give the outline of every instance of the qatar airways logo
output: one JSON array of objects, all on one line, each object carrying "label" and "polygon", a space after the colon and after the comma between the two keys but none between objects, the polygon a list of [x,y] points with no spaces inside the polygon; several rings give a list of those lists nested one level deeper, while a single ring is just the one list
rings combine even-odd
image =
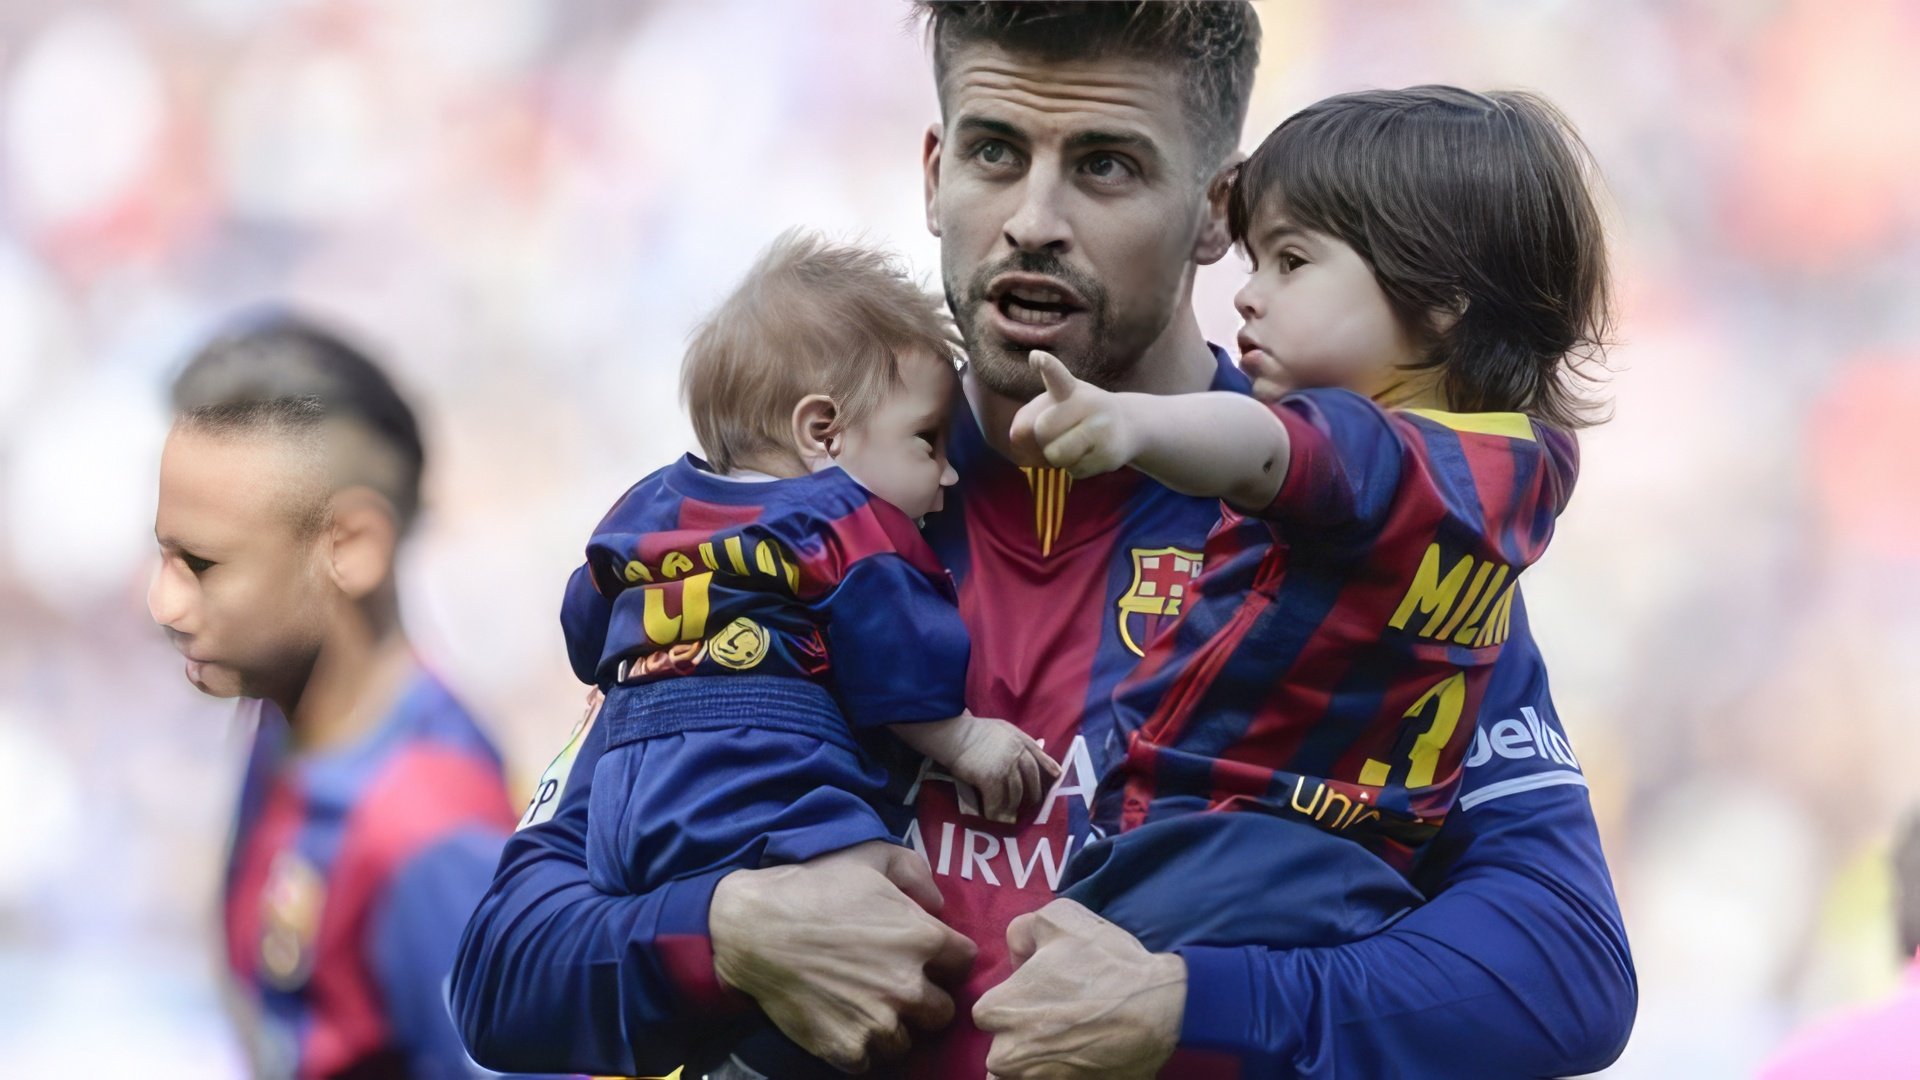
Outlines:
[{"label": "qatar airways logo", "polygon": [[[1062,872],[1076,848],[1086,843],[1085,836],[1066,835],[1063,842],[1030,828],[1024,836],[1004,836],[951,821],[941,822],[936,836],[924,836],[919,819],[910,824],[903,839],[939,875],[956,875],[965,881],[979,879],[988,885],[1057,890]],[[1083,736],[1075,735],[1061,761],[1062,772],[1026,824],[1042,826],[1066,811],[1060,802],[1076,798],[1090,811],[1099,779]],[[959,782],[931,761],[925,761],[903,801],[914,806],[924,783],[940,782],[952,785],[961,818],[983,818],[977,792],[969,785]]]}]

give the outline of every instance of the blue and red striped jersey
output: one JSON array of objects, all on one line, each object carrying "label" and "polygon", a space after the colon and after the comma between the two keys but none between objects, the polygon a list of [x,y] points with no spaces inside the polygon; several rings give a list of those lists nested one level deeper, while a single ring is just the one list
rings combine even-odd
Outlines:
[{"label": "blue and red striped jersey", "polygon": [[484,892],[514,818],[496,754],[469,715],[435,677],[418,672],[386,718],[369,734],[348,746],[295,755],[286,721],[272,704],[254,700],[242,704],[258,723],[229,857],[224,896],[226,959],[250,1014],[247,1033],[258,1076],[310,1078],[346,1076],[465,1077],[473,1070],[444,1004],[444,986],[457,948],[461,921]]},{"label": "blue and red striped jersey", "polygon": [[1542,554],[1574,484],[1578,453],[1572,435],[1513,413],[1457,414],[1425,410],[1387,410],[1350,390],[1324,389],[1291,393],[1272,406],[1289,435],[1293,457],[1272,505],[1247,516],[1227,510],[1204,548],[1204,573],[1185,588],[1180,616],[1115,693],[1118,769],[1102,782],[1095,823],[1107,831],[1198,809],[1257,809],[1305,821],[1361,843],[1404,872],[1453,804],[1488,678],[1509,630],[1518,575]]},{"label": "blue and red striped jersey", "polygon": [[691,454],[643,479],[620,498],[596,528],[566,593],[561,617],[574,670],[584,682],[607,686],[627,667],[626,681],[743,673],[797,677],[820,683],[833,694],[852,727],[943,719],[962,713],[969,646],[950,578],[909,517],[836,467],[797,478],[744,480],[721,476]]}]

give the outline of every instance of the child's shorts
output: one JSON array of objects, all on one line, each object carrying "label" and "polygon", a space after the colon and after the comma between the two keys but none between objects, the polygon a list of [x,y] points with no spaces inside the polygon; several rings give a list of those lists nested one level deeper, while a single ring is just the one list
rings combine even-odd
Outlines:
[{"label": "child's shorts", "polygon": [[1156,821],[1091,843],[1069,863],[1059,895],[1073,899],[1132,933],[1151,951],[1162,952],[1181,945],[1337,946],[1383,930],[1426,899],[1402,876],[1362,846],[1306,823],[1252,811],[1192,812]]},{"label": "child's shorts", "polygon": [[744,675],[721,677],[684,677],[610,689],[599,719],[606,731],[606,751],[597,763],[592,783],[587,842],[588,876],[601,891],[617,894],[645,893],[669,881],[727,866],[753,868],[799,862],[871,840],[897,841],[905,809],[887,807],[888,773],[855,739],[831,696],[821,686],[796,678]]}]

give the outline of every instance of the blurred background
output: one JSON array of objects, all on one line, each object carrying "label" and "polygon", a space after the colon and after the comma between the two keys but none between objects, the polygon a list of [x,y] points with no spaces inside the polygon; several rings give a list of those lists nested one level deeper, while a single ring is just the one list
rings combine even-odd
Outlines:
[{"label": "blurred background", "polygon": [[[0,1075],[240,1076],[213,975],[214,892],[244,749],[231,704],[198,697],[144,609],[165,382],[199,337],[242,304],[285,299],[338,323],[383,354],[428,425],[430,504],[402,574],[412,633],[499,739],[522,796],[579,712],[554,615],[584,532],[625,485],[692,444],[674,383],[684,335],[770,238],[795,223],[892,245],[934,282],[938,252],[923,223],[917,152],[937,108],[922,44],[892,0],[789,2],[159,0],[0,2],[0,800]],[[1588,773],[1639,964],[1643,998],[1634,1042],[1609,1077],[1746,1076],[1798,1025],[1889,989],[1899,966],[1883,859],[1893,815],[1920,795],[1920,481],[1920,128],[1907,113],[1919,92],[1920,4],[1899,0],[1289,2],[1261,3],[1266,43],[1247,144],[1296,109],[1334,91],[1431,81],[1542,90],[1575,120],[1607,173],[1621,309],[1611,423],[1587,436],[1582,487],[1528,593],[1560,709]],[[1238,256],[1204,275],[1197,306],[1214,340],[1231,342]]]}]

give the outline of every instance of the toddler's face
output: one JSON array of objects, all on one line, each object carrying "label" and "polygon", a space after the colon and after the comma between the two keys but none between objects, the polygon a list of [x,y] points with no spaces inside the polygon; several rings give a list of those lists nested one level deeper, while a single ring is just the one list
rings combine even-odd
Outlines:
[{"label": "toddler's face", "polygon": [[1242,370],[1253,379],[1255,396],[1269,402],[1291,390],[1316,387],[1344,387],[1374,398],[1397,381],[1396,368],[1416,362],[1420,349],[1399,323],[1369,266],[1350,245],[1334,237],[1297,226],[1269,205],[1256,215],[1247,244],[1258,266],[1234,302],[1244,321],[1239,337]]},{"label": "toddler's face", "polygon": [[943,507],[943,489],[957,481],[957,474],[947,460],[949,426],[958,380],[950,363],[921,351],[903,354],[898,361],[903,384],[894,388],[863,424],[844,432],[834,461],[868,489],[916,520]]}]

